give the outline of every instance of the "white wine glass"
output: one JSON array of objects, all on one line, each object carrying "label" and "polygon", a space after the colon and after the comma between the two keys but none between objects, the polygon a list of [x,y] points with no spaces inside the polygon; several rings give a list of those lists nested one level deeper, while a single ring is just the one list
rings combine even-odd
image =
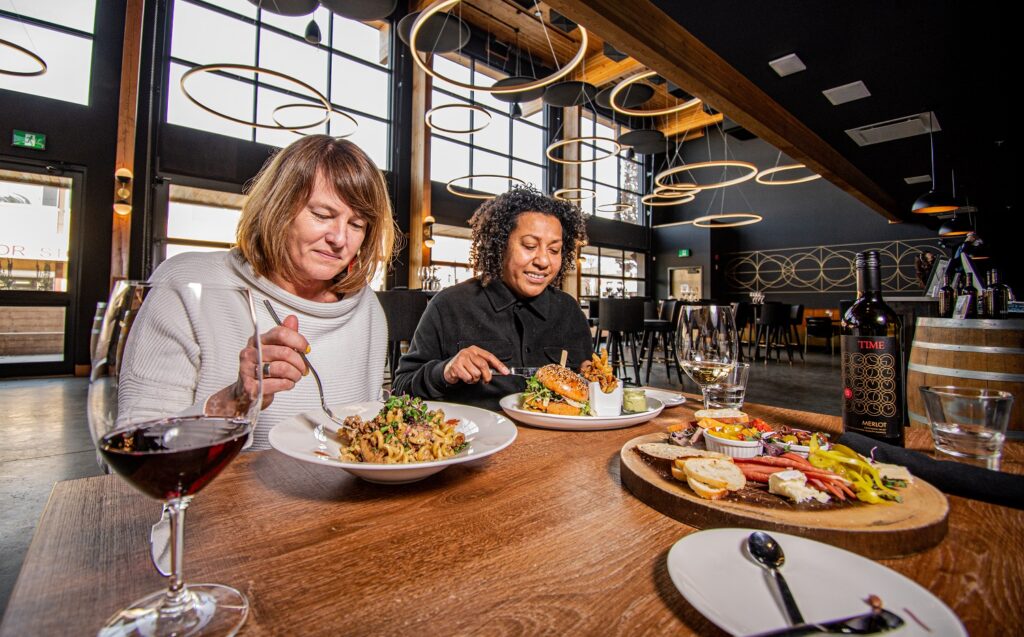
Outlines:
[{"label": "white wine glass", "polygon": [[263,373],[259,337],[252,300],[248,289],[192,283],[156,283],[119,281],[110,298],[94,352],[88,402],[88,420],[101,461],[140,492],[162,502],[170,521],[170,565],[167,589],[155,592],[114,613],[99,632],[99,636],[233,635],[245,621],[249,607],[247,598],[235,588],[218,584],[185,585],[183,578],[184,515],[194,496],[209,483],[233,460],[249,439],[261,406]]},{"label": "white wine glass", "polygon": [[707,388],[726,378],[737,363],[739,348],[739,339],[731,306],[724,305],[687,304],[680,309],[676,335],[676,348],[680,363],[686,373],[701,389],[705,408],[710,408]]}]

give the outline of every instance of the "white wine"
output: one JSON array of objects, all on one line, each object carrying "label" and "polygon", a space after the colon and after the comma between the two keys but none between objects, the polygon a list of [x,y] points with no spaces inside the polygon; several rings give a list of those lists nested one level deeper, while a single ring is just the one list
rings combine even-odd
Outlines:
[{"label": "white wine", "polygon": [[685,372],[702,388],[717,383],[728,376],[733,367],[733,364],[727,363],[704,361],[683,361],[682,366]]}]

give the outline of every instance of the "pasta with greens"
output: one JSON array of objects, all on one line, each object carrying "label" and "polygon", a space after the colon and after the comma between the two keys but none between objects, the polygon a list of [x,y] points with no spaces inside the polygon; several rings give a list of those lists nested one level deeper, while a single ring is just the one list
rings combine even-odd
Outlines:
[{"label": "pasta with greens", "polygon": [[377,415],[371,420],[365,421],[358,416],[348,416],[344,422],[351,430],[339,429],[337,434],[341,443],[340,460],[347,462],[357,462],[397,464],[438,460],[453,456],[468,446],[463,433],[456,431],[457,419],[446,420],[443,410],[428,410],[426,405],[421,399],[408,396],[391,396]]}]

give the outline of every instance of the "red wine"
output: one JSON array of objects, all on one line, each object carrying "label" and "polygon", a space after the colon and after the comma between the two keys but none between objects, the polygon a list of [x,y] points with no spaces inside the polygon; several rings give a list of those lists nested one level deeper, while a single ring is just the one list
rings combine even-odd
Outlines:
[{"label": "red wine", "polygon": [[114,431],[101,438],[99,449],[105,460],[114,470],[143,493],[161,500],[169,500],[196,494],[224,469],[242,448],[251,429],[249,421],[196,416],[147,422]]},{"label": "red wine", "polygon": [[856,255],[856,266],[858,270],[858,298],[843,317],[843,335],[841,339],[842,359],[843,404],[842,412],[844,431],[853,431],[893,445],[905,446],[905,402],[903,376],[902,324],[900,318],[882,299],[880,266],[878,251],[869,251]]}]

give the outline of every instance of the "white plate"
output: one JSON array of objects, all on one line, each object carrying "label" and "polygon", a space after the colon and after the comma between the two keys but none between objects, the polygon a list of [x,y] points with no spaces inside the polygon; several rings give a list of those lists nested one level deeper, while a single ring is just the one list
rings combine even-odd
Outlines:
[{"label": "white plate", "polygon": [[552,415],[520,409],[521,393],[507,395],[500,400],[500,405],[506,414],[520,422],[542,428],[561,430],[588,431],[623,428],[649,421],[660,414],[664,408],[664,404],[659,400],[646,394],[648,411],[636,413],[625,413],[621,415],[608,417]]},{"label": "white plate", "polygon": [[680,393],[656,389],[647,388],[645,391],[647,396],[655,398],[659,400],[667,407],[673,407],[684,404],[687,398]]},{"label": "white plate", "polygon": [[[770,532],[786,553],[782,571],[804,617],[808,622],[825,621],[869,612],[870,608],[863,600],[872,594],[879,595],[886,608],[906,621],[903,627],[888,634],[904,636],[968,635],[959,619],[945,604],[924,588],[904,576],[862,556],[818,542],[782,533]],[[788,623],[780,606],[775,600],[767,571],[748,558],[744,547],[752,529],[723,528],[696,532],[681,539],[668,551],[667,566],[672,582],[693,607],[722,629],[733,634],[751,634],[787,627]],[[911,613],[930,628],[930,634],[911,617]]]},{"label": "white plate", "polygon": [[[269,433],[269,441],[272,447],[289,456],[303,461],[340,468],[370,482],[386,484],[403,484],[421,480],[452,465],[480,460],[509,446],[517,436],[516,425],[502,415],[475,407],[451,403],[427,401],[428,409],[443,409],[446,419],[457,418],[461,421],[456,430],[465,434],[469,446],[454,456],[441,460],[403,464],[388,464],[345,462],[338,460],[340,445],[335,436],[338,428],[322,411],[300,414],[273,427]],[[384,403],[373,401],[331,408],[338,419],[356,415],[367,421],[374,418]],[[317,454],[317,443],[311,431],[321,421],[328,432],[327,443],[329,457]]]}]

